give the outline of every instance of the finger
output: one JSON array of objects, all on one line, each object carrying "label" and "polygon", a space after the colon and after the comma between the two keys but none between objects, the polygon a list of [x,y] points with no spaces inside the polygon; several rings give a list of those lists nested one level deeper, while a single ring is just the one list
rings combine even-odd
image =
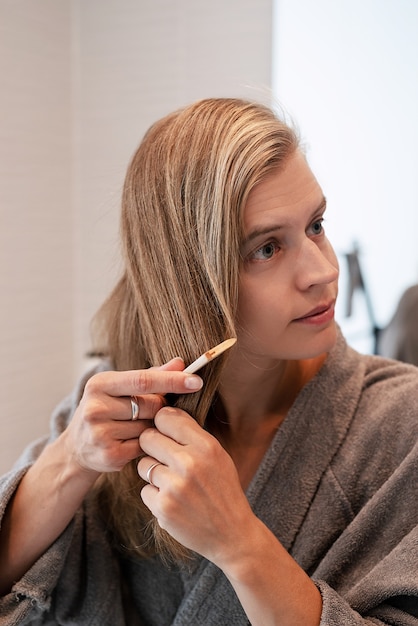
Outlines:
[{"label": "finger", "polygon": [[[83,401],[83,406],[88,412],[91,421],[99,421],[106,420],[123,421],[152,420],[157,412],[166,404],[166,400],[163,396],[155,394],[151,394],[134,398],[120,397],[114,397],[101,393],[100,395],[96,394],[84,394]],[[136,420],[133,420],[133,414],[132,399],[138,404],[138,415]]]},{"label": "finger", "polygon": [[159,427],[144,429],[139,438],[140,448],[148,455],[156,458],[167,466],[178,467],[180,458],[185,458],[183,453],[190,449],[199,450],[202,455],[211,453],[213,444],[219,445],[216,439],[208,433],[184,411],[170,407],[166,407],[159,412],[153,422]]},{"label": "finger", "polygon": [[[142,420],[152,420],[156,414],[166,403],[164,396],[155,394],[147,394],[149,395],[133,396],[128,399],[123,399],[123,413],[121,412],[114,416],[114,419],[129,420],[133,421]],[[137,414],[134,418],[134,407],[132,403],[137,404]]]},{"label": "finger", "polygon": [[203,381],[199,376],[192,374],[186,374],[181,371],[166,371],[159,369],[150,369],[143,370],[135,370],[119,372],[101,372],[90,378],[86,385],[86,393],[105,393],[111,396],[137,396],[145,394],[162,394],[173,393],[177,394],[192,393],[201,389],[203,385]]},{"label": "finger", "polygon": [[168,406],[164,406],[158,411],[154,417],[154,424],[160,433],[172,439],[181,445],[187,445],[196,442],[198,438],[200,439],[204,431],[200,425],[186,412],[177,408]]},{"label": "finger", "polygon": [[[110,448],[103,448],[101,452],[103,467],[102,471],[108,472],[111,471],[116,471],[122,469],[128,462],[139,458],[143,453],[139,444],[138,438],[136,438],[120,441],[118,445],[115,445]],[[100,449],[99,451],[98,450],[100,456]]]},{"label": "finger", "polygon": [[138,438],[133,438],[121,442],[121,451],[125,460],[125,462],[129,462],[131,460],[136,459],[143,453],[140,447]]},{"label": "finger", "polygon": [[134,439],[139,442],[139,438],[143,431],[153,427],[153,420],[123,421],[114,421],[109,428],[109,436],[111,436],[113,440],[117,440],[124,441]]},{"label": "finger", "polygon": [[139,435],[139,445],[145,454],[156,459],[164,464],[168,466],[172,463],[176,453],[179,451],[179,444],[169,437],[161,433],[155,428],[147,428]]},{"label": "finger", "polygon": [[141,458],[137,465],[137,469],[139,476],[153,487],[159,488],[163,479],[163,474],[167,471],[167,467],[162,463],[158,460],[153,457],[146,456]]},{"label": "finger", "polygon": [[168,362],[162,365],[155,368],[150,368],[153,369],[157,369],[161,371],[181,371],[185,369],[185,364],[182,358],[180,357],[175,357]]},{"label": "finger", "polygon": [[[153,419],[155,415],[161,408],[167,404],[167,401],[165,396],[154,394],[148,394],[150,395],[132,397],[131,400],[135,401],[138,407],[138,416],[134,418],[132,413],[131,419]],[[158,369],[162,371],[167,371],[180,372],[184,370],[185,364],[181,357],[176,357],[168,362],[150,369]],[[131,405],[132,411],[134,411],[134,407]]]}]

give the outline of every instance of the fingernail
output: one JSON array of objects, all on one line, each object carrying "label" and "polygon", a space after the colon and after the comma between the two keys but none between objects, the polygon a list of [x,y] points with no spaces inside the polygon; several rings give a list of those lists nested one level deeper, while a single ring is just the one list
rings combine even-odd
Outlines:
[{"label": "fingernail", "polygon": [[186,388],[190,390],[197,390],[201,389],[203,385],[203,381],[200,377],[196,376],[188,376],[187,378],[186,376],[184,383]]}]

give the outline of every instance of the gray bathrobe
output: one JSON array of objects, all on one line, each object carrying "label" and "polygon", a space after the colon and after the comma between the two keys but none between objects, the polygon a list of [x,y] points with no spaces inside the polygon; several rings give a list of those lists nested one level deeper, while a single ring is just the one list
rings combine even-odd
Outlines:
[{"label": "gray bathrobe", "polygon": [[[387,624],[399,626],[418,626],[418,499],[417,495],[418,445],[418,368],[376,357],[359,355],[340,338],[319,373],[301,392],[277,433],[246,494],[253,509],[318,586],[323,598],[322,626],[343,626]],[[189,566],[166,567],[157,559],[141,560],[113,549],[99,519],[87,502],[63,534],[0,602],[0,625],[27,624],[118,626],[133,624],[148,626],[239,626],[249,623],[229,582],[215,565],[199,557]],[[41,440],[27,451],[16,468],[1,480],[1,514],[27,468],[46,443]],[[59,406],[52,419],[51,438],[57,437],[71,417],[82,392],[85,379],[72,396]]]}]

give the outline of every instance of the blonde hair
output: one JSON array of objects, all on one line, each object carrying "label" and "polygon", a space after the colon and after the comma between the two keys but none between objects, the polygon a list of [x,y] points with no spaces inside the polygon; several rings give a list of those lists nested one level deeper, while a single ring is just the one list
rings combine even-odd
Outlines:
[{"label": "blonde hair", "polygon": [[[235,318],[237,309],[242,211],[249,193],[267,174],[281,165],[298,146],[297,134],[265,105],[230,98],[202,100],[164,118],[150,128],[133,157],[127,172],[122,199],[121,236],[125,266],[124,275],[96,317],[96,330],[116,369],[132,369],[160,365],[175,356],[181,356],[187,364],[210,347],[235,334]],[[119,543],[143,556],[158,552],[178,557],[185,551],[158,526],[140,499],[140,490],[143,483],[136,472],[136,461],[132,461],[121,472],[103,475],[97,485],[96,493],[107,521]],[[224,360],[220,357],[201,372],[205,382],[202,392],[180,397],[175,404],[188,411],[202,426],[213,402]]]}]

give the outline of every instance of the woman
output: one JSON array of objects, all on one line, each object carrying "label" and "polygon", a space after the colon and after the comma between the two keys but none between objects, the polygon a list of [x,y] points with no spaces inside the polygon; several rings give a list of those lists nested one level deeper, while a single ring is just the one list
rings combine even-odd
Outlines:
[{"label": "woman", "polygon": [[[91,373],[56,411],[49,440],[35,444],[2,483],[1,572],[1,624],[194,625],[297,625],[418,624],[417,507],[414,485],[417,456],[418,371],[412,367],[354,352],[347,346],[333,320],[339,267],[323,228],[326,200],[300,149],[296,134],[266,107],[234,99],[203,100],[161,120],[150,129],[132,160],[125,182],[122,207],[122,238],[126,272],[100,313],[96,330],[109,359]],[[238,337],[236,346],[196,375],[183,373],[184,365],[227,337]]]}]

